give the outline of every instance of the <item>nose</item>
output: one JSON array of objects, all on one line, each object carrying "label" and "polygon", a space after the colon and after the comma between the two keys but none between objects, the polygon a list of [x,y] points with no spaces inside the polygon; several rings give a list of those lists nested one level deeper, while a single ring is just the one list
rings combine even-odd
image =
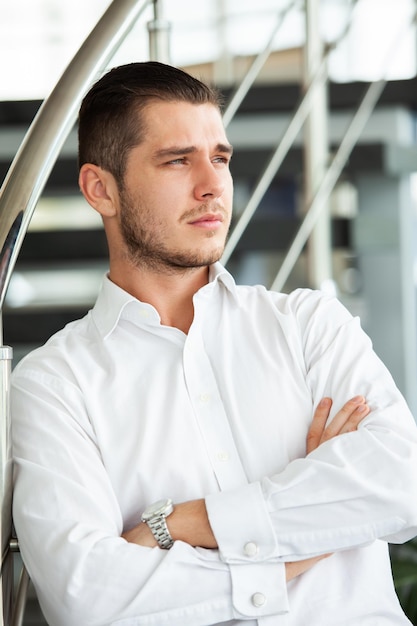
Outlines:
[{"label": "nose", "polygon": [[226,177],[230,175],[228,170],[215,164],[209,162],[201,165],[196,176],[194,187],[194,195],[197,200],[200,201],[219,198],[225,190],[226,184]]}]

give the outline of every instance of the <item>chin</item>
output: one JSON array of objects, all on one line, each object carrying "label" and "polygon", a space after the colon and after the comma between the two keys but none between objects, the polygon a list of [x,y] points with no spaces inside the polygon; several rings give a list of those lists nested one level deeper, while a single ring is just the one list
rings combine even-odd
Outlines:
[{"label": "chin", "polygon": [[205,256],[204,254],[200,254],[201,258],[204,259],[202,263],[202,265],[211,265],[216,262],[220,260],[223,254],[224,250],[224,246],[220,248],[219,248],[214,251],[208,252]]},{"label": "chin", "polygon": [[183,262],[178,264],[187,267],[194,268],[209,266],[218,261],[219,261],[223,253],[223,249],[222,249],[215,252],[211,252],[206,254],[201,253],[201,251],[195,254],[190,253],[187,258],[183,258]]}]

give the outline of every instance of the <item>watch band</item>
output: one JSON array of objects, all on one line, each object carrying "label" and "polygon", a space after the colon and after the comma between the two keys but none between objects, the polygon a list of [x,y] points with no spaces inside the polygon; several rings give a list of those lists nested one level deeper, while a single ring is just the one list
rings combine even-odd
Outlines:
[{"label": "watch band", "polygon": [[174,543],[168,529],[165,516],[161,515],[150,520],[147,523],[155,538],[159,546],[163,549],[170,549]]},{"label": "watch band", "polygon": [[172,513],[174,509],[171,498],[165,500],[160,500],[149,506],[145,510],[142,514],[142,521],[147,524],[154,536],[159,546],[164,549],[170,549],[174,542],[169,532],[166,521],[166,517]]}]

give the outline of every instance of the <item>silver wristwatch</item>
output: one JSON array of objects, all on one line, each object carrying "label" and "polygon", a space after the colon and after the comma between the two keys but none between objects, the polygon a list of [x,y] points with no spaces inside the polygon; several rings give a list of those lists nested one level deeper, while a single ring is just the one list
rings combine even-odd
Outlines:
[{"label": "silver wristwatch", "polygon": [[166,517],[170,515],[174,509],[172,499],[166,499],[164,500],[160,500],[146,508],[141,517],[142,521],[143,522],[147,523],[159,546],[164,549],[170,549],[174,543],[167,526],[166,521]]}]

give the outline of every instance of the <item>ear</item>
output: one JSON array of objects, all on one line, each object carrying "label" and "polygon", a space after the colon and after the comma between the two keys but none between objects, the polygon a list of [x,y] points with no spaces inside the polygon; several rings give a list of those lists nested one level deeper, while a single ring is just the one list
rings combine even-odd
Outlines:
[{"label": "ear", "polygon": [[79,186],[81,191],[89,204],[104,217],[113,217],[117,214],[118,200],[118,189],[115,179],[111,173],[93,164],[87,163],[81,167],[79,175]]}]

